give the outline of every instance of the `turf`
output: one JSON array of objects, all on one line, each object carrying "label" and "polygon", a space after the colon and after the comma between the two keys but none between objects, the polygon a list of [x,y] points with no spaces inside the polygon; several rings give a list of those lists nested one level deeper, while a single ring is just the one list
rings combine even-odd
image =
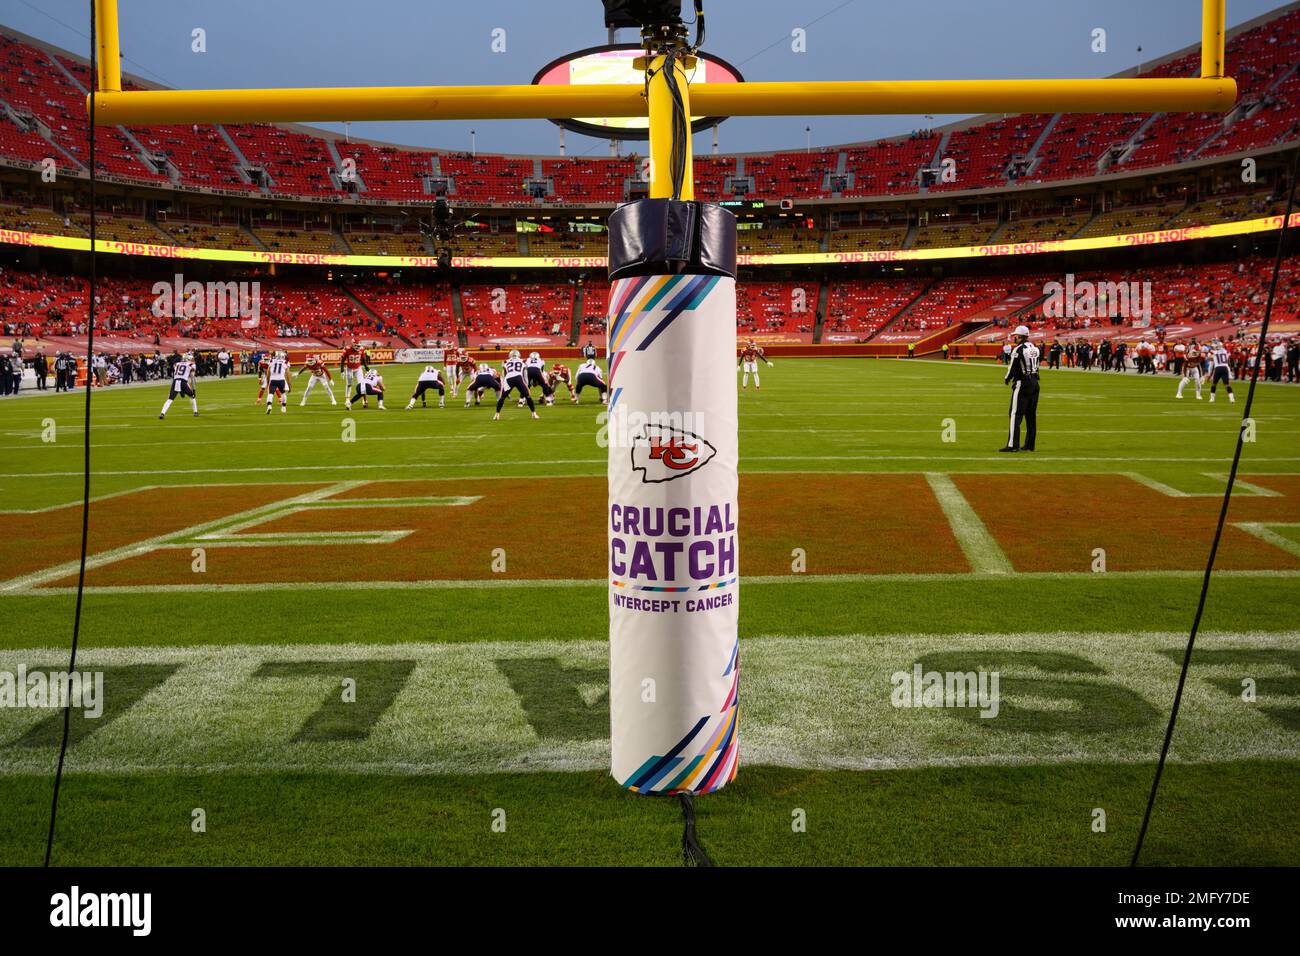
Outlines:
[{"label": "turf", "polygon": [[[81,647],[109,673],[111,711],[70,750],[56,863],[282,863],[679,864],[681,813],[672,801],[627,797],[601,772],[606,724],[601,642],[606,639],[598,406],[558,404],[536,422],[512,407],[494,424],[487,408],[402,409],[415,369],[384,370],[395,397],[387,411],[310,406],[264,416],[248,381],[200,382],[201,417],[178,406],[161,422],[162,385],[94,393],[92,555],[144,540],[149,546],[91,568]],[[720,864],[1126,863],[1153,765],[1243,405],[1174,402],[1171,377],[1045,372],[1037,454],[1003,456],[1006,393],[996,366],[951,362],[786,360],[765,371],[763,392],[742,392],[742,612],[742,770],[734,785],[697,803],[704,844]],[[1204,622],[1206,657],[1199,656],[1145,859],[1150,864],[1296,864],[1300,726],[1296,677],[1300,389],[1261,383],[1239,486]],[[80,493],[82,393],[0,402],[6,454],[0,480],[10,533],[0,544],[0,609],[14,625],[0,635],[0,662],[58,665],[70,634]],[[11,863],[40,862],[55,749],[40,715],[0,713],[0,848]],[[921,660],[930,668],[996,666],[1022,681],[994,731],[968,715],[893,710],[886,699],[888,673]],[[403,531],[400,540],[209,543],[204,572],[191,570],[198,537],[264,507],[273,518],[230,535]],[[408,497],[407,506],[280,512],[276,501],[322,493],[328,499]],[[500,575],[488,568],[491,549],[531,528],[538,543]],[[376,692],[355,711],[334,704],[340,675]],[[208,833],[190,831],[192,809],[208,811]],[[785,567],[794,548],[806,550],[807,571]],[[1261,699],[1240,701],[1242,679],[1255,680]],[[790,830],[794,810],[806,811],[807,833]],[[1092,832],[1096,807],[1107,810],[1107,831]],[[506,811],[506,832],[491,829],[495,808]],[[456,495],[478,500],[449,507],[432,501]]]}]

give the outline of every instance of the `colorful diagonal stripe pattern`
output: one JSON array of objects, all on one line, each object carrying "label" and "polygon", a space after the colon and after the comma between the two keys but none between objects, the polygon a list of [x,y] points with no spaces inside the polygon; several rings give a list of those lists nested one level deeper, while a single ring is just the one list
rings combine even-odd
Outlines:
[{"label": "colorful diagonal stripe pattern", "polygon": [[623,355],[630,351],[645,351],[678,318],[687,311],[696,309],[717,285],[720,277],[704,275],[659,275],[623,279],[611,295],[609,307],[607,353],[610,357],[609,382],[612,389]]},{"label": "colorful diagonal stripe pattern", "polygon": [[720,788],[734,778],[738,767],[738,656],[739,642],[737,636],[723,673],[732,677],[728,693],[716,718],[707,714],[701,717],[687,734],[665,754],[651,756],[621,785],[636,793],[663,795],[683,793],[707,793]]}]

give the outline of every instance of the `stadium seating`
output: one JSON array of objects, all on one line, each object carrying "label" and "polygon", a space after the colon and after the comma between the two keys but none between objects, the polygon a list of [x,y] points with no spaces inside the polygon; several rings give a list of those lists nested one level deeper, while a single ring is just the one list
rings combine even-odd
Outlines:
[{"label": "stadium seating", "polygon": [[386,279],[376,278],[349,286],[349,290],[385,323],[385,327],[393,329],[413,341],[435,339],[452,340],[455,336],[455,327],[450,288],[446,283],[401,285]]},{"label": "stadium seating", "polygon": [[852,185],[842,193],[845,197],[879,195],[890,195],[917,191],[918,170],[931,163],[940,141],[938,134],[925,133],[898,140],[883,140],[862,146],[845,148],[846,172],[852,174]]},{"label": "stadium seating", "polygon": [[[0,33],[0,98],[19,113],[32,116],[47,128],[61,166],[69,155],[84,168],[89,164],[89,140],[85,115],[85,90],[78,87],[59,64],[43,51]],[[103,128],[98,136],[96,162],[100,174],[145,182],[164,183],[166,178],[146,165],[123,134],[114,128]],[[86,76],[84,67],[79,67],[82,75]]]},{"label": "stadium seating", "polygon": [[303,229],[284,227],[280,228],[253,228],[253,235],[271,252],[293,252],[339,254],[343,253],[343,249],[332,232],[322,229]]},{"label": "stadium seating", "polygon": [[269,190],[276,194],[318,196],[338,193],[329,176],[334,165],[329,158],[324,140],[268,124],[247,124],[225,128],[250,165],[262,168],[270,178]]},{"label": "stadium seating", "polygon": [[1036,218],[1016,219],[1009,221],[998,238],[998,243],[1018,243],[1061,240],[1073,237],[1088,220],[1090,216],[1085,215],[1065,215]]},{"label": "stadium seating", "polygon": [[[141,219],[119,216],[99,215],[96,224],[96,234],[98,238],[127,242],[154,244],[168,244],[168,237],[148,222]],[[88,236],[90,230],[89,213],[77,213],[70,218],[80,231]]]},{"label": "stadium seating", "polygon": [[196,247],[250,250],[258,248],[250,234],[239,226],[207,223],[193,223],[179,221],[162,223],[161,227],[165,233],[174,239],[176,245]]},{"label": "stadium seating", "polygon": [[20,206],[0,204],[0,228],[54,235],[64,235],[84,237],[88,235],[68,218],[49,209],[36,206]]},{"label": "stadium seating", "polygon": [[512,232],[492,233],[486,230],[466,231],[458,232],[453,244],[454,252],[458,255],[504,257],[516,257],[521,256],[518,233]]},{"label": "stadium seating", "polygon": [[345,242],[355,255],[428,256],[429,252],[419,234],[410,232],[395,232],[389,231],[369,233],[365,232],[349,231],[343,234]]},{"label": "stadium seating", "polygon": [[530,203],[526,185],[534,176],[534,161],[483,154],[474,157],[460,152],[440,157],[441,173],[454,179],[454,193],[451,198],[458,202],[487,203],[502,205],[525,205]]},{"label": "stadium seating", "polygon": [[239,174],[239,161],[214,126],[183,126],[131,127],[130,131],[148,152],[166,157],[177,170],[182,185],[194,187],[231,190],[252,193],[260,191],[256,185]]},{"label": "stadium seating", "polygon": [[66,168],[71,165],[66,158],[52,147],[50,143],[34,131],[22,130],[5,116],[0,115],[0,155],[16,160],[32,163],[41,163],[47,158],[53,158]]},{"label": "stadium seating", "polygon": [[[989,117],[946,135],[931,130],[865,144],[743,156],[699,156],[695,160],[696,195],[707,200],[735,198],[729,182],[743,167],[743,196],[773,200],[895,195],[921,190],[919,171],[946,157],[957,161],[957,181],[930,184],[931,193],[1096,176],[1261,148],[1296,138],[1300,131],[1300,10],[1291,9],[1231,38],[1226,47],[1228,72],[1239,82],[1240,106],[1226,117],[1215,114],[1121,114]],[[250,167],[264,170],[269,180],[259,185],[240,172],[240,158],[215,126],[100,127],[97,155],[100,173],[164,187],[224,189],[256,196],[264,188],[278,195],[339,198],[355,191],[358,198],[421,204],[434,199],[424,181],[435,173],[450,181],[448,196],[453,202],[523,207],[550,204],[616,203],[626,199],[626,184],[639,174],[637,157],[526,158],[485,154],[443,153],[379,144],[333,141],[337,161],[325,136],[267,124],[225,126],[224,130]],[[39,129],[21,129],[0,111],[0,155],[32,163],[51,155],[64,167],[89,162],[83,99],[90,75],[85,64],[70,56],[55,56],[11,36],[0,36],[0,103],[44,125],[48,141]],[[1142,72],[1149,77],[1191,76],[1199,69],[1199,52],[1193,50]],[[355,190],[338,179],[342,158],[354,159],[360,182]],[[160,173],[145,157],[166,157],[171,167]],[[1017,158],[1028,171],[1020,177],[1008,177]]]},{"label": "stadium seating", "polygon": [[821,230],[807,229],[794,222],[787,224],[769,225],[759,229],[740,229],[737,238],[737,250],[740,255],[755,254],[806,253],[820,251],[822,235]]},{"label": "stadium seating", "polygon": [[823,332],[823,341],[833,341],[838,337],[866,338],[891,321],[908,303],[917,298],[928,284],[923,278],[866,280],[858,279],[832,281],[829,288],[828,311]]},{"label": "stadium seating", "polygon": [[390,146],[379,147],[364,143],[349,143],[336,141],[335,146],[341,159],[351,158],[355,161],[357,177],[364,186],[363,197],[407,202],[420,201],[432,202],[436,197],[425,191],[424,179],[433,173],[432,153],[416,150],[400,149]]},{"label": "stadium seating", "polygon": [[483,337],[510,335],[558,336],[567,339],[572,326],[573,286],[567,283],[529,284],[469,285],[462,289],[461,298],[467,336]]},{"label": "stadium seating", "polygon": [[801,283],[793,282],[743,281],[736,285],[737,313],[737,328],[739,333],[812,333],[815,321],[817,283],[813,281]]},{"label": "stadium seating", "polygon": [[829,235],[828,248],[830,252],[848,252],[881,251],[901,248],[907,235],[907,226],[901,223],[894,226],[886,226],[835,230]]},{"label": "stadium seating", "polygon": [[1160,229],[1181,210],[1183,204],[1142,207],[1125,207],[1098,214],[1077,234],[1079,238],[1087,237],[1125,234]]},{"label": "stadium seating", "polygon": [[604,256],[608,249],[608,235],[602,232],[532,232],[525,234],[530,256]]},{"label": "stadium seating", "polygon": [[1007,170],[1013,158],[1026,156],[1050,119],[1050,114],[1034,114],[983,123],[951,133],[943,151],[942,159],[952,159],[956,162],[954,182],[937,182],[929,187],[932,192],[996,187],[1007,183]]},{"label": "stadium seating", "polygon": [[942,219],[936,219],[918,229],[913,248],[923,248],[980,245],[987,242],[998,224],[996,220],[964,222],[953,222]]},{"label": "stadium seating", "polygon": [[620,202],[626,198],[625,182],[633,176],[633,162],[627,158],[600,160],[584,158],[576,158],[571,160],[542,160],[542,175],[553,182],[553,196],[562,201],[573,203],[581,203],[585,201]]}]

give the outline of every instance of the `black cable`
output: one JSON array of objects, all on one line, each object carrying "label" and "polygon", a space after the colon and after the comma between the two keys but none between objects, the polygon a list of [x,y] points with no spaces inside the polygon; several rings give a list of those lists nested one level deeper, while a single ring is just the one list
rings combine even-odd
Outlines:
[{"label": "black cable", "polygon": [[693,798],[690,794],[681,794],[678,798],[683,810],[684,828],[682,841],[684,866],[715,867],[714,863],[700,843],[698,838]]},{"label": "black cable", "polygon": [[1142,823],[1130,863],[1131,868],[1137,866],[1154,807],[1158,788],[1170,748],[1195,642],[1203,615],[1215,560],[1225,523],[1244,445],[1244,437],[1250,421],[1252,404],[1260,371],[1265,361],[1266,340],[1292,213],[1300,163],[1300,144],[1293,153],[1286,206],[1281,225],[1272,276],[1257,345],[1255,362],[1245,403],[1236,446],[1216,528],[1204,574],[1197,607],[1185,651],[1168,723]]},{"label": "black cable", "polygon": [[[97,57],[94,1],[90,0],[90,79],[89,118],[90,264],[87,336],[87,378],[85,386],[85,418],[83,432],[84,475],[82,512],[82,528],[79,569],[68,674],[75,672],[86,568],[90,495],[90,450],[91,398],[93,390],[93,345],[97,283],[96,278],[97,249],[96,244],[96,175],[95,94],[97,86]],[[53,847],[62,774],[69,741],[72,700],[69,694],[64,706],[62,734],[53,790],[44,866],[50,866]]]}]

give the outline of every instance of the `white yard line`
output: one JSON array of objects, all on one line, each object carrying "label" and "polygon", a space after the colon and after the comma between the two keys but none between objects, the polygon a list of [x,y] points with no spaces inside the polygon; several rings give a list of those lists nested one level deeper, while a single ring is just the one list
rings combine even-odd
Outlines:
[{"label": "white yard line", "polygon": [[990,574],[1009,574],[1014,572],[1012,565],[981,519],[948,475],[927,471],[925,477],[973,571]]}]

